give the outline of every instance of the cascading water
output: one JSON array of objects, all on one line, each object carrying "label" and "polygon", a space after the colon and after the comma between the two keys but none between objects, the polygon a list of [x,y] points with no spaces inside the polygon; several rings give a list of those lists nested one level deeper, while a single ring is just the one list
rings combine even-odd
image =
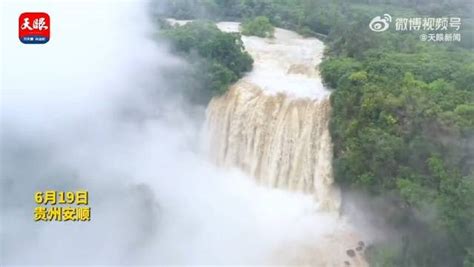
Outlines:
[{"label": "cascading water", "polygon": [[[213,98],[208,105],[206,117],[206,145],[212,161],[224,168],[238,168],[253,177],[260,184],[285,191],[296,191],[295,197],[314,195],[317,210],[311,208],[297,216],[290,218],[291,224],[277,230],[283,237],[272,244],[272,254],[263,262],[278,265],[341,266],[367,266],[363,253],[365,245],[361,240],[359,233],[344,215],[340,214],[340,193],[334,183],[331,160],[332,156],[332,144],[328,126],[330,117],[331,108],[329,99],[330,93],[323,85],[317,67],[321,61],[324,47],[322,42],[314,38],[304,38],[294,32],[276,28],[275,38],[265,38],[242,36],[242,40],[246,49],[254,60],[253,70],[231,87],[224,95]],[[239,22],[221,22],[216,25],[224,32],[239,32]],[[184,24],[190,22],[168,19],[171,24]],[[301,236],[291,231],[292,226],[301,229]],[[274,202],[272,208],[278,210],[282,202]],[[279,227],[279,222],[269,223],[268,228]]]},{"label": "cascading water", "polygon": [[[269,186],[315,194],[315,198],[322,209],[334,211],[339,210],[340,198],[336,188],[334,188],[331,162],[332,154],[332,145],[328,127],[330,112],[329,92],[323,87],[319,74],[315,68],[321,59],[323,48],[322,42],[313,38],[303,38],[295,33],[281,29],[276,29],[274,38],[270,39],[255,37],[242,37],[245,48],[254,59],[254,70],[234,85],[225,95],[213,98],[208,107],[207,114],[207,122],[209,135],[210,155],[219,166],[231,167],[236,166],[256,178],[259,183]],[[238,31],[238,23],[223,22],[218,24],[220,29],[226,31]]]}]

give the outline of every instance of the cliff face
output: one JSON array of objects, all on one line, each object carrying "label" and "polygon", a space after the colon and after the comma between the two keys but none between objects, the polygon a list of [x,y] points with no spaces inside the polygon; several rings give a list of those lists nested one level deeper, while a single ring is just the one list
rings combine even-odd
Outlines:
[{"label": "cliff face", "polygon": [[227,167],[236,166],[257,179],[259,183],[272,187],[282,188],[314,194],[321,208],[332,210],[338,210],[340,201],[338,195],[333,187],[333,181],[331,161],[332,155],[332,146],[328,126],[330,111],[330,105],[328,97],[318,100],[291,98],[282,94],[272,95],[266,94],[257,86],[246,81],[241,81],[234,85],[227,94],[213,99],[209,105],[207,115],[211,158],[219,165]]},{"label": "cliff face", "polygon": [[[322,59],[323,44],[319,40],[312,38],[304,38],[293,32],[277,28],[273,39],[242,36],[245,48],[254,59],[254,69],[237,83],[224,95],[213,99],[207,108],[207,122],[211,157],[218,165],[228,167],[238,167],[257,179],[260,184],[313,194],[321,208],[331,210],[338,210],[340,203],[339,195],[333,187],[332,164],[332,145],[328,127],[330,112],[329,93],[324,87],[316,67]],[[224,22],[217,24],[221,30],[235,32],[240,29],[237,23]]]}]

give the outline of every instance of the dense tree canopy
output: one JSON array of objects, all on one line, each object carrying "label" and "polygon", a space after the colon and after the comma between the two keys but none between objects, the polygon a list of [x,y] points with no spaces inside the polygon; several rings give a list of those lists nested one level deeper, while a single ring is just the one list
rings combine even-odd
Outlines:
[{"label": "dense tree canopy", "polygon": [[243,22],[241,26],[241,31],[243,35],[252,35],[262,37],[273,37],[274,32],[274,28],[267,17],[261,16],[259,16],[254,18]]},{"label": "dense tree canopy", "polygon": [[162,31],[162,35],[166,38],[171,41],[176,52],[181,54],[188,59],[189,63],[193,66],[192,73],[200,83],[192,97],[197,101],[202,103],[208,101],[211,96],[217,95],[226,91],[229,85],[237,81],[246,72],[251,70],[253,61],[249,54],[243,50],[243,45],[238,34],[225,33],[219,30],[214,23],[206,22],[191,22],[182,26],[178,26],[172,27],[168,25]]}]

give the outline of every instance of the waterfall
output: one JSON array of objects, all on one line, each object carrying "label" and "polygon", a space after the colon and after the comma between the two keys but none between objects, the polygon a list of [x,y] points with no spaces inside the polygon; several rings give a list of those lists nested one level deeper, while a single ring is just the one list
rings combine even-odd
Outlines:
[{"label": "waterfall", "polygon": [[[321,61],[324,47],[322,42],[314,38],[305,38],[293,32],[276,28],[274,38],[266,38],[242,36],[244,47],[254,60],[253,69],[235,84],[223,95],[214,97],[209,103],[206,113],[206,143],[211,160],[218,166],[225,168],[238,168],[255,179],[257,183],[265,187],[282,189],[312,195],[318,208],[325,212],[311,211],[312,220],[308,221],[308,226],[302,239],[288,239],[275,245],[275,249],[270,261],[276,264],[323,266],[367,266],[363,253],[359,234],[339,211],[341,199],[339,190],[334,183],[332,164],[333,148],[329,128],[329,122],[331,113],[330,92],[323,85],[317,67]],[[239,32],[239,23],[221,22],[216,25],[223,31]]]},{"label": "waterfall", "polygon": [[339,206],[339,198],[334,189],[331,163],[332,147],[328,126],[330,111],[330,105],[328,97],[318,101],[307,99],[301,99],[289,98],[282,94],[274,95],[267,95],[258,87],[245,81],[236,84],[223,96],[215,98],[209,103],[207,115],[210,140],[210,153],[213,160],[220,166],[230,167],[236,166],[256,178],[258,182],[264,185],[309,193],[313,193],[315,197],[324,209],[337,210]]},{"label": "waterfall", "polygon": [[[277,29],[274,40],[255,37],[242,37],[246,49],[255,60],[253,71],[232,86],[226,94],[212,99],[207,110],[207,127],[209,139],[209,150],[211,158],[217,165],[225,167],[237,167],[252,176],[262,185],[313,194],[321,209],[337,211],[340,205],[340,198],[337,190],[333,185],[332,160],[332,144],[328,127],[331,110],[328,91],[323,88],[316,66],[321,59],[323,46],[318,40],[310,38],[306,39],[293,32]],[[220,28],[229,31],[236,31],[236,25],[229,23],[219,23]]]}]

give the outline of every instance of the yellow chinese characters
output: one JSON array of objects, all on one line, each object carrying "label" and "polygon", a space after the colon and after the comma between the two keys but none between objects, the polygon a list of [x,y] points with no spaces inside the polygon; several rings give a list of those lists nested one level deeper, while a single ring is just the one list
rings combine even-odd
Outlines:
[{"label": "yellow chinese characters", "polygon": [[47,207],[49,208],[39,206],[35,208],[34,213],[34,220],[37,221],[90,221],[91,210],[90,207]]},{"label": "yellow chinese characters", "polygon": [[[80,190],[73,192],[70,191],[66,192],[60,191],[49,190],[42,192],[35,192],[34,199],[36,204],[41,205],[51,205],[49,206],[37,206],[34,210],[34,221],[90,221],[91,217],[91,208],[87,206],[89,202],[89,196],[88,191]],[[70,206],[74,204],[78,206]],[[55,206],[60,205],[62,206]]]},{"label": "yellow chinese characters", "polygon": [[76,191],[76,201],[77,205],[82,205],[80,204],[87,205],[88,203],[88,192],[86,191]]},{"label": "yellow chinese characters", "polygon": [[36,207],[34,211],[35,221],[43,220],[47,220],[47,215],[46,217],[47,211],[46,207]]}]

